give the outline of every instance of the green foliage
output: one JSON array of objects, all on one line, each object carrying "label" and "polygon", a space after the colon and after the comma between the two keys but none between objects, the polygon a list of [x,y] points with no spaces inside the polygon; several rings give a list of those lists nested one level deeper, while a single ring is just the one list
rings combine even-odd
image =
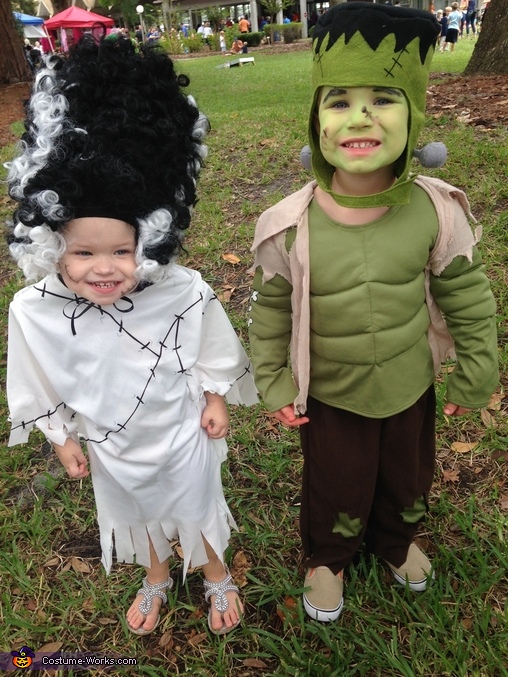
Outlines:
[{"label": "green foliage", "polygon": [[262,40],[265,36],[265,32],[250,32],[252,33],[240,34],[240,38],[247,43],[249,47],[254,47],[259,46]]},{"label": "green foliage", "polygon": [[273,24],[276,16],[278,12],[282,11],[293,4],[292,0],[262,0],[261,4],[262,6],[270,16]]},{"label": "green foliage", "polygon": [[271,37],[272,43],[282,41],[286,44],[291,44],[302,37],[302,33],[303,23],[292,22],[287,24],[266,24],[264,27],[264,32]]},{"label": "green foliage", "polygon": [[185,38],[180,38],[176,32],[177,31],[172,31],[169,35],[165,32],[159,41],[159,45],[166,51],[171,55],[178,55],[184,53],[185,49]]},{"label": "green foliage", "polygon": [[182,46],[185,53],[196,53],[201,51],[205,45],[204,41],[200,34],[192,32],[187,38],[183,38],[181,41]]},{"label": "green foliage", "polygon": [[284,24],[282,28],[283,39],[285,44],[290,44],[294,42],[302,37],[302,30],[304,24],[300,23],[293,22],[289,24]]},{"label": "green foliage", "polygon": [[[146,8],[142,16],[147,28],[154,23],[156,23],[156,19],[155,8],[149,4],[144,5],[137,0],[118,0],[115,4],[119,11],[119,12],[129,26],[133,27],[140,23],[139,15],[136,11],[136,6],[142,4]],[[98,0],[98,5],[110,11],[111,6],[110,0]]]},{"label": "green foliage", "polygon": [[228,9],[224,7],[214,6],[203,10],[207,17],[207,19],[210,23],[215,35],[220,30],[219,26],[220,26],[222,20],[226,19],[229,15]]},{"label": "green foliage", "polygon": [[23,13],[32,16],[36,16],[36,4],[34,0],[11,0],[12,11]]}]

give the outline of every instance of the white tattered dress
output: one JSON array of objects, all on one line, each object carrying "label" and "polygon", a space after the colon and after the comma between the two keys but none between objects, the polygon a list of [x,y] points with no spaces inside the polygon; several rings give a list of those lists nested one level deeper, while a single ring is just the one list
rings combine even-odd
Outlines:
[{"label": "white tattered dress", "polygon": [[161,562],[172,554],[168,539],[179,538],[184,555],[184,570],[207,562],[202,535],[220,557],[227,546],[231,527],[236,527],[223,494],[219,467],[227,452],[225,440],[210,440],[200,423],[205,391],[226,395],[231,404],[254,404],[257,398],[248,359],[218,299],[197,272],[175,265],[169,279],[124,297],[112,306],[99,306],[73,294],[54,274],[16,294],[10,308],[7,389],[12,428],[9,445],[24,443],[35,425],[52,441],[62,446],[68,436],[86,440],[96,501],[104,568],[110,572],[114,539],[117,561],[150,565],[148,534]]}]

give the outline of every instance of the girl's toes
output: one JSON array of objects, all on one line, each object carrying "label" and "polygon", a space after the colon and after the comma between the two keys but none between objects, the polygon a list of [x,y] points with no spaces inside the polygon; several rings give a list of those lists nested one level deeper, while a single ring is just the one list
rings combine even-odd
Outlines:
[{"label": "girl's toes", "polygon": [[126,614],[126,619],[128,624],[132,629],[137,630],[142,629],[148,632],[154,629],[158,619],[161,605],[159,598],[154,598],[152,604],[152,610],[146,615],[139,610],[139,605],[144,598],[144,595],[138,595]]},{"label": "girl's toes", "polygon": [[230,628],[236,625],[240,621],[243,611],[243,606],[237,593],[232,591],[225,594],[229,603],[228,609],[222,613],[217,610],[214,603],[214,598],[213,596],[211,607],[211,625],[214,631],[220,631],[224,626]]},{"label": "girl's toes", "polygon": [[222,629],[224,624],[222,614],[212,605],[211,618],[211,625],[214,630],[219,631]]}]

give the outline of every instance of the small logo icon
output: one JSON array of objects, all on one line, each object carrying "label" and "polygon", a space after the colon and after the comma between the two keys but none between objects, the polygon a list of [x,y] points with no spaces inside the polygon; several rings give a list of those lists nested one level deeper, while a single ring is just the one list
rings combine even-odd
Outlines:
[{"label": "small logo icon", "polygon": [[12,662],[14,666],[20,669],[25,669],[29,667],[32,663],[35,656],[34,652],[31,648],[27,646],[23,646],[19,651],[12,651],[11,653],[12,657],[13,655]]}]

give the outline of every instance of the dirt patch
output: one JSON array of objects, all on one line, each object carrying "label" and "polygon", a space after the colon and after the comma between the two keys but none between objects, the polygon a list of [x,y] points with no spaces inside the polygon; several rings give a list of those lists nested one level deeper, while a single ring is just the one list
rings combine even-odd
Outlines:
[{"label": "dirt patch", "polygon": [[427,107],[427,114],[437,118],[444,116],[459,118],[466,123],[493,129],[501,125],[508,125],[508,76],[483,76],[465,77],[434,73],[431,77],[428,90]]},{"label": "dirt patch", "polygon": [[0,85],[0,99],[1,103],[0,110],[0,146],[4,146],[14,142],[17,139],[11,130],[12,123],[24,119],[24,102],[28,99],[31,83],[18,83],[11,85]]}]

